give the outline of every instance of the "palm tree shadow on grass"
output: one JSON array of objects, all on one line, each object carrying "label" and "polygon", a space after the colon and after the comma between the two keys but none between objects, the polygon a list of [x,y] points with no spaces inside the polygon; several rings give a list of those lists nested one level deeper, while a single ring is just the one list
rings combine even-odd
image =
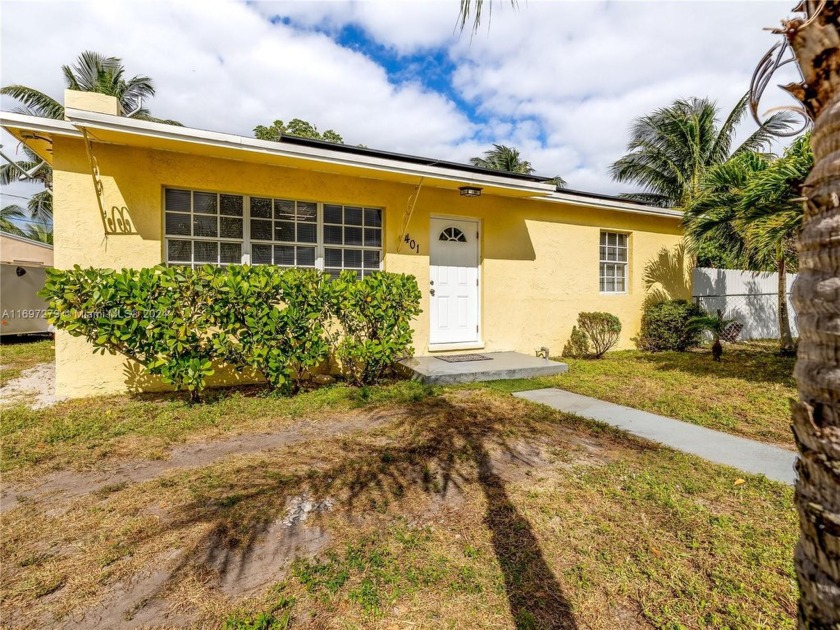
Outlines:
[{"label": "palm tree shadow on grass", "polygon": [[537,539],[528,522],[519,512],[507,494],[503,480],[494,470],[487,449],[479,440],[471,441],[478,476],[487,504],[484,521],[491,533],[491,539],[495,554],[503,573],[509,608],[517,628],[529,628],[576,629],[577,625],[570,605],[557,579],[544,558]]},{"label": "palm tree shadow on grass", "polygon": [[[386,501],[398,504],[408,488],[417,488],[430,495],[444,496],[467,483],[479,483],[486,501],[484,523],[490,531],[493,549],[503,575],[509,608],[517,628],[577,629],[576,623],[563,589],[546,561],[530,524],[510,499],[502,476],[494,469],[491,449],[499,449],[513,461],[524,459],[505,437],[511,426],[522,425],[522,436],[543,434],[547,426],[523,420],[517,411],[500,408],[481,400],[488,395],[475,393],[454,403],[440,397],[431,397],[410,406],[408,414],[396,423],[397,438],[387,440],[372,448],[369,442],[344,440],[339,458],[327,467],[288,474],[280,468],[268,468],[265,462],[245,464],[234,472],[228,472],[224,484],[214,483],[197,493],[193,501],[172,513],[166,529],[186,529],[198,523],[211,524],[207,534],[182,554],[168,582],[196,567],[210,565],[224,577],[226,572],[244,570],[268,530],[284,517],[285,507],[293,497],[307,496],[314,505],[327,500],[350,517],[361,517],[373,502]],[[143,532],[142,539],[161,535],[160,530]]]}]

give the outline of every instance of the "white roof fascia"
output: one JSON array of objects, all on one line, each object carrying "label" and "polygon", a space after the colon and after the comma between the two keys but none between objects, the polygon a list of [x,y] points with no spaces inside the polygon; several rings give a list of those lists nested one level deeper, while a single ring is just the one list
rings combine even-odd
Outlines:
[{"label": "white roof fascia", "polygon": [[559,192],[555,192],[548,195],[531,197],[532,200],[544,201],[590,207],[601,208],[607,210],[682,219],[683,215],[680,211],[669,208],[663,208],[619,200],[585,196],[578,196],[571,194]]},{"label": "white roof fascia", "polygon": [[70,122],[63,120],[45,118],[4,111],[0,111],[0,126],[7,127],[25,129],[31,131],[77,137],[82,137],[82,133]]},{"label": "white roof fascia", "polygon": [[521,191],[546,194],[556,189],[554,185],[535,182],[524,182],[501,176],[486,175],[421,164],[408,164],[396,160],[348,153],[321,148],[248,138],[231,134],[189,128],[73,109],[66,109],[66,116],[75,126],[91,130],[98,129],[128,133],[177,141],[243,150],[258,153],[271,154],[362,168],[406,174],[421,177],[432,177],[456,182],[499,187]]}]

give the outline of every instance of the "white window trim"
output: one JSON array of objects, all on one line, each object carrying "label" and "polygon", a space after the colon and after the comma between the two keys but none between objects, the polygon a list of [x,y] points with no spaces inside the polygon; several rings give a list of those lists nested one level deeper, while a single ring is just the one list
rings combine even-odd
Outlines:
[{"label": "white window trim", "polygon": [[[627,295],[629,292],[629,275],[630,241],[630,234],[626,232],[603,230],[599,231],[599,256],[598,279],[599,294],[606,296],[614,296]],[[626,253],[626,261],[612,261],[602,259],[600,253],[601,237],[606,234],[611,234],[624,236],[626,244],[624,248]],[[601,264],[623,265],[624,271],[624,290],[620,291],[614,290],[613,291],[601,290]]]},{"label": "white window trim", "polygon": [[[177,186],[164,186],[162,190],[162,204],[163,260],[165,264],[188,265],[183,261],[169,261],[169,240],[182,241],[229,242],[241,244],[242,253],[240,264],[252,264],[252,246],[255,242],[251,238],[251,199],[255,197],[274,200],[284,198],[267,195],[250,195]],[[325,248],[361,251],[361,267],[353,268],[341,267],[341,271],[359,271],[363,272],[382,271],[384,267],[385,221],[385,208],[360,204],[312,201],[303,199],[291,198],[289,200],[316,204],[316,243],[307,243],[257,240],[255,244],[268,244],[272,246],[315,247],[315,267],[306,266],[301,268],[325,271]],[[243,198],[243,230],[242,239],[185,235],[167,235],[166,230],[166,190],[176,190],[223,195],[239,196]],[[380,210],[380,245],[376,247],[363,245],[328,244],[324,242],[324,206],[359,207],[363,213],[362,226],[349,226],[362,228],[362,243],[364,243],[364,210]],[[378,269],[373,270],[365,268],[364,252],[379,252]],[[237,263],[208,263],[191,260],[189,264],[193,268],[207,264],[224,266]],[[275,221],[272,208],[272,233]],[[195,215],[191,206],[189,217]],[[221,216],[217,207],[217,217]],[[342,222],[340,226],[345,227],[346,223]],[[286,265],[281,268],[291,268]]]}]

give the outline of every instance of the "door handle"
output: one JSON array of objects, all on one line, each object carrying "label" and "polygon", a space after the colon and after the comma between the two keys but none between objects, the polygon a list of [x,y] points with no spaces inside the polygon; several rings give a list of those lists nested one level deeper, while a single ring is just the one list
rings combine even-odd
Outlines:
[{"label": "door handle", "polygon": [[430,285],[433,286],[434,286],[434,280],[430,280]]},{"label": "door handle", "polygon": [[434,289],[430,289],[430,295],[433,296],[435,295],[435,291]]}]

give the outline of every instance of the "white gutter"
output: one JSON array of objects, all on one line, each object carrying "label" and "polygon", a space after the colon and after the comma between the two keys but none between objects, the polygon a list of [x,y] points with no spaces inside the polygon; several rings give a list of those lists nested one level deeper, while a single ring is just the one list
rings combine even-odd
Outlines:
[{"label": "white gutter", "polygon": [[536,182],[526,182],[505,177],[472,173],[448,168],[417,164],[407,164],[398,160],[353,154],[325,149],[250,138],[229,134],[163,124],[67,108],[64,115],[77,127],[92,131],[95,138],[95,130],[111,131],[202,145],[242,150],[254,153],[283,156],[345,166],[403,174],[413,177],[431,177],[459,183],[492,186],[520,191],[545,194],[555,190],[555,185]]},{"label": "white gutter", "polygon": [[682,219],[683,213],[677,210],[652,206],[614,199],[603,199],[598,197],[580,196],[569,193],[565,193],[558,191],[545,196],[536,196],[529,198],[533,200],[597,208],[608,210]]},{"label": "white gutter", "polygon": [[63,120],[44,118],[4,111],[0,111],[0,126],[24,129],[30,131],[77,137],[82,138],[82,133],[71,123]]}]

